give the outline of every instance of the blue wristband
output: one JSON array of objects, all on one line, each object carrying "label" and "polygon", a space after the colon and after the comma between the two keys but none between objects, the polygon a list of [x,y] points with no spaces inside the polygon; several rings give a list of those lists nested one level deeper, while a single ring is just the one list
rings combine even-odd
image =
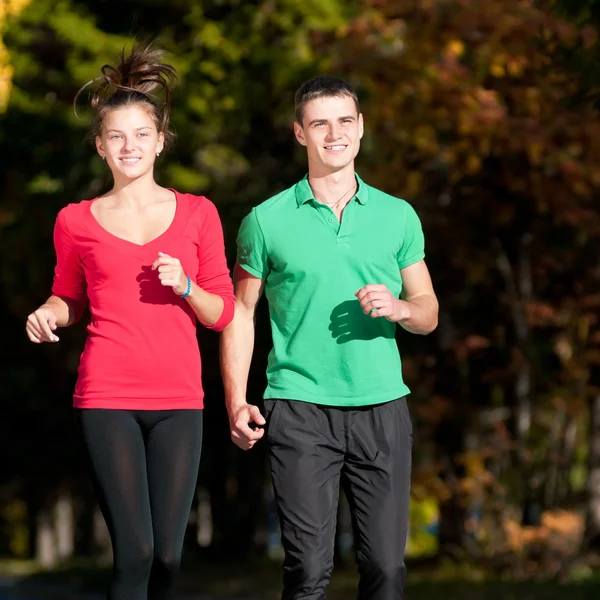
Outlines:
[{"label": "blue wristband", "polygon": [[183,298],[188,297],[191,292],[191,280],[188,276],[187,279],[187,287],[186,291],[182,294],[180,294],[180,297]]}]

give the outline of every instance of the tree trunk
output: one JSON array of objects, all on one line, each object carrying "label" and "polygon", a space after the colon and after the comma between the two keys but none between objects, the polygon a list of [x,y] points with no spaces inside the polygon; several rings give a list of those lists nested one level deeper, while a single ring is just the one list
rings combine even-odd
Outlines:
[{"label": "tree trunk", "polygon": [[75,518],[74,513],[73,498],[71,492],[63,492],[59,497],[54,507],[54,526],[56,537],[56,548],[58,559],[61,560],[72,558],[74,553],[75,539]]},{"label": "tree trunk", "polygon": [[530,461],[527,450],[527,444],[532,422],[532,412],[534,388],[530,346],[530,330],[524,308],[524,303],[533,300],[533,283],[530,252],[532,236],[526,232],[520,239],[518,258],[518,271],[514,269],[500,240],[496,238],[493,241],[497,267],[504,280],[520,358],[514,386],[516,404],[514,417],[516,432],[518,467],[520,475],[522,494],[522,521],[524,525],[538,525],[541,512],[539,497],[539,490],[533,490],[531,483],[532,477]]},{"label": "tree trunk", "polygon": [[198,488],[197,493],[196,524],[196,543],[202,548],[206,548],[210,546],[213,535],[213,527],[212,514],[210,502],[210,494],[203,488]]},{"label": "tree trunk", "polygon": [[586,538],[589,548],[596,550],[600,550],[600,394],[593,396],[590,405],[590,425],[589,446],[587,491],[588,497],[586,533]]},{"label": "tree trunk", "polygon": [[36,520],[36,532],[35,555],[37,562],[44,568],[51,568],[57,565],[58,559],[55,534],[53,527],[53,520],[51,510],[43,509],[38,512]]},{"label": "tree trunk", "polygon": [[451,491],[451,495],[447,500],[440,503],[439,516],[438,555],[459,559],[464,547],[465,521],[466,512],[461,500],[458,484],[464,475],[464,468],[457,458],[463,454],[466,429],[465,409],[469,394],[465,365],[458,362],[453,347],[456,341],[456,331],[450,315],[442,310],[439,317],[438,336],[439,344],[436,392],[442,396],[451,399],[454,409],[452,414],[439,422],[434,431],[436,454],[442,466],[440,476]]}]

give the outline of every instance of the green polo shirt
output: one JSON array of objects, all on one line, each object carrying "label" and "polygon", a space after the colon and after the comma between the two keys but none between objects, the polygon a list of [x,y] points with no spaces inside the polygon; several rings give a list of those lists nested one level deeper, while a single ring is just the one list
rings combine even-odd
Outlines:
[{"label": "green polo shirt", "polygon": [[365,184],[357,176],[358,186],[357,193],[344,210],[341,224],[329,208],[314,199],[307,177],[295,185],[254,208],[242,223],[238,237],[238,264],[251,275],[265,280],[265,294],[268,300],[274,345],[268,360],[266,398],[291,399],[336,406],[358,406],[385,402],[406,395],[409,391],[402,378],[400,357],[395,338],[396,325],[383,318],[372,318],[364,314],[354,293],[367,284],[385,284],[397,298],[403,288],[400,270],[424,259],[424,239],[420,222],[414,210],[406,201],[393,197]]}]

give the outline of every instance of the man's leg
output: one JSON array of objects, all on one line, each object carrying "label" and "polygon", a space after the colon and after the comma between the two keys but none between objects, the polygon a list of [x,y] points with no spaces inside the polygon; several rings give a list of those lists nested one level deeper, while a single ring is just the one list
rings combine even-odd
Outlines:
[{"label": "man's leg", "polygon": [[269,400],[265,402],[270,464],[280,521],[283,547],[285,552],[284,567],[284,585],[282,600],[324,600],[332,569],[340,474],[344,456],[344,438],[342,414],[334,409],[301,401],[279,400]]},{"label": "man's leg", "polygon": [[385,404],[354,411],[351,421],[348,425],[350,429],[348,453],[342,476],[353,516],[357,546],[357,559],[360,576],[358,600],[400,600],[404,598],[404,585],[406,574],[404,556],[407,538],[410,492],[412,436],[412,428],[405,397]]}]

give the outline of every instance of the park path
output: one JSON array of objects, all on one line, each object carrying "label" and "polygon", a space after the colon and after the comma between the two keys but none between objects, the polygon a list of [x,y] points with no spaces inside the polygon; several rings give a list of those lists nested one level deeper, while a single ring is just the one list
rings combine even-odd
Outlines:
[{"label": "park path", "polygon": [[[31,583],[24,582],[18,578],[12,578],[4,577],[0,579],[0,600],[104,600],[104,596],[100,594],[84,594],[70,587],[59,585],[38,585]],[[239,598],[210,597],[203,595],[186,595],[177,598],[177,600],[242,600]],[[246,598],[245,600],[256,600],[254,599]]]}]

